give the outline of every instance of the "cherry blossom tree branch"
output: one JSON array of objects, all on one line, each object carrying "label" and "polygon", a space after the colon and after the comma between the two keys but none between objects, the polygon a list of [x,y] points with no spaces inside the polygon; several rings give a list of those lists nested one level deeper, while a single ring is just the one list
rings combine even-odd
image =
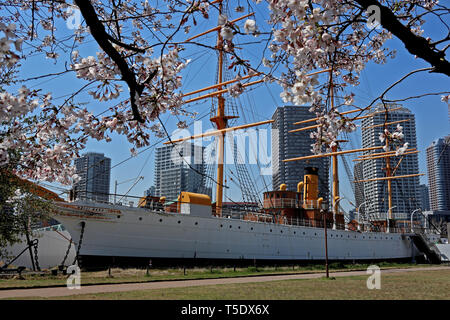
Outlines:
[{"label": "cherry blossom tree branch", "polygon": [[441,73],[450,76],[450,62],[445,59],[445,52],[437,50],[431,46],[429,42],[424,38],[415,34],[400,22],[392,11],[392,10],[387,7],[382,5],[378,0],[355,0],[355,2],[361,5],[365,10],[374,5],[380,8],[380,24],[387,30],[397,37],[405,46],[405,47],[411,54],[421,58],[431,64],[434,68],[432,72]]},{"label": "cherry blossom tree branch", "polygon": [[110,41],[121,46],[124,46],[120,42],[113,39],[106,31],[103,25],[99,20],[91,1],[75,0],[75,2],[89,27],[92,35],[100,46],[116,64],[121,72],[122,78],[128,85],[130,92],[130,102],[133,114],[133,120],[136,120],[143,124],[146,121],[141,116],[136,103],[136,96],[141,96],[144,86],[137,83],[136,76],[134,72],[129,67],[127,62],[113,46]]}]

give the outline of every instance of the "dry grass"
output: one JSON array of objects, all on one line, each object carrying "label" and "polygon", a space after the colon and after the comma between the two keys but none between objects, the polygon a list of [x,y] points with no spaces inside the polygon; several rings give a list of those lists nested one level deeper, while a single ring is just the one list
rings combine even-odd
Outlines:
[{"label": "dry grass", "polygon": [[[325,269],[323,265],[310,265],[308,266],[293,266],[276,267],[254,267],[242,268],[218,267],[199,267],[186,269],[186,276],[183,268],[151,269],[148,277],[146,269],[139,269],[131,268],[127,269],[115,268],[111,268],[111,278],[108,270],[93,272],[82,272],[82,281],[83,285],[92,284],[142,282],[161,280],[200,279],[211,278],[227,277],[295,273],[302,273],[321,272]],[[24,274],[24,279],[13,278],[5,279],[0,279],[0,288],[25,288],[55,286],[62,286],[66,284],[67,276],[60,274],[54,276],[50,274],[36,275]],[[329,266],[331,270],[336,271],[365,270],[368,266],[363,264],[349,265],[336,264]],[[400,264],[391,263],[382,263],[378,265],[383,268],[430,266],[428,265]]]},{"label": "dry grass", "polygon": [[68,296],[59,299],[86,299],[90,300],[111,299],[124,299],[181,300],[185,299],[194,300],[198,299],[219,300],[237,300],[241,299],[250,300],[268,300],[289,299],[298,300],[321,299],[382,300],[402,300],[407,299],[420,300],[427,299],[450,300],[450,270],[440,270],[438,271],[417,271],[382,275],[381,290],[368,290],[366,284],[367,276],[338,277],[334,280],[318,279],[278,281],[259,283],[234,284],[179,288],[145,290],[137,291]]}]

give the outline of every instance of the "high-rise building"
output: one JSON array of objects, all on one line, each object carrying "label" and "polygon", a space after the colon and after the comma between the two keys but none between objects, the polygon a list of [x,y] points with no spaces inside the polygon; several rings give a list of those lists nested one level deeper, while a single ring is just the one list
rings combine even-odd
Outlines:
[{"label": "high-rise building", "polygon": [[98,201],[101,202],[109,202],[110,183],[111,159],[107,157],[105,157],[103,153],[87,152],[75,161],[76,172],[80,179],[74,186],[78,199]]},{"label": "high-rise building", "polygon": [[156,196],[156,187],[154,186],[150,186],[149,189],[145,190],[144,193],[145,196]]},{"label": "high-rise building", "polygon": [[303,156],[312,155],[311,146],[314,142],[308,130],[294,133],[289,133],[289,131],[301,127],[294,125],[294,122],[311,119],[317,116],[310,112],[308,106],[284,106],[276,109],[272,117],[274,121],[272,124],[272,179],[273,189],[277,189],[283,183],[287,185],[287,190],[297,190],[297,185],[299,181],[303,181],[305,167],[317,167],[319,175],[319,197],[323,197],[326,202],[329,198],[329,161],[328,157],[306,160],[287,162],[282,161],[286,159]]},{"label": "high-rise building", "polygon": [[164,196],[169,200],[176,200],[181,191],[200,193],[204,190],[205,178],[205,172],[204,147],[188,142],[184,142],[183,144],[162,146],[156,149],[155,162],[155,175],[154,179],[155,185],[155,196]]},{"label": "high-rise building", "polygon": [[[355,188],[355,195],[356,208],[359,208],[360,214],[364,216],[365,210],[365,205],[366,205],[365,201],[366,201],[364,193],[364,183],[360,182],[354,184]],[[363,162],[357,162],[354,166],[354,179],[355,181],[359,181],[364,179],[363,170]]]},{"label": "high-rise building", "polygon": [[450,135],[442,138],[433,141],[426,151],[427,155],[428,183],[429,181],[429,197],[431,210],[450,210]]},{"label": "high-rise building", "polygon": [[419,187],[420,196],[421,208],[423,211],[429,211],[430,209],[429,193],[429,189],[427,185],[423,184],[422,183]]},{"label": "high-rise building", "polygon": [[[402,125],[404,137],[402,141],[410,143],[408,148],[417,148],[415,120],[414,114],[408,109],[396,104],[391,104],[387,107],[390,109],[386,120],[384,112],[377,113],[370,117],[362,120],[361,128],[362,132],[362,144],[364,148],[379,146],[383,146],[385,143],[380,141],[379,136],[384,130],[384,123],[396,122],[406,120],[405,122],[391,124],[386,127],[391,133],[395,131],[397,125]],[[392,211],[393,217],[404,218],[408,218],[415,209],[420,208],[419,177],[415,177],[392,179]],[[374,181],[364,182],[364,193],[366,201],[365,209],[368,214],[374,217],[386,217],[389,208],[388,199],[387,180],[378,180]],[[411,154],[401,157],[390,157],[390,166],[397,176],[415,174],[419,174],[418,158],[417,154]],[[385,158],[380,158],[363,161],[363,171],[364,179],[382,178],[386,176],[385,170],[386,164]],[[385,111],[384,106],[379,105],[372,111]],[[374,151],[364,153],[369,154]]]}]

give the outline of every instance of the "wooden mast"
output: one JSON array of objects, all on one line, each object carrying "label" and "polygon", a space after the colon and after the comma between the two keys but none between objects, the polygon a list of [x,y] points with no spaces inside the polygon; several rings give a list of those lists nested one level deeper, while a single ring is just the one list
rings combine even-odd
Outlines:
[{"label": "wooden mast", "polygon": [[[338,165],[338,155],[333,153],[332,158],[332,173],[333,181],[332,188],[333,186],[332,195],[332,206],[334,219],[333,224],[334,228],[336,226],[336,222],[335,218],[339,211],[336,205],[339,198],[339,188]],[[330,100],[331,110],[335,109],[334,108],[334,88],[332,76],[332,70],[330,70],[330,76],[329,74],[330,84]],[[336,145],[332,147],[332,152],[336,154],[338,146],[336,141]]]},{"label": "wooden mast", "polygon": [[[223,200],[223,186],[224,164],[224,151],[225,133],[218,134],[218,159],[217,176],[216,199],[216,215],[221,216]],[[227,119],[225,116],[225,99],[222,94],[217,95],[218,100],[217,115],[209,120],[215,123],[218,130],[226,129],[227,123]],[[216,48],[218,51],[218,83],[223,83],[223,40],[221,34],[221,28],[219,28]],[[219,15],[222,14],[223,5],[220,1],[219,8]],[[222,90],[222,86],[218,86],[217,89],[218,91]]]}]

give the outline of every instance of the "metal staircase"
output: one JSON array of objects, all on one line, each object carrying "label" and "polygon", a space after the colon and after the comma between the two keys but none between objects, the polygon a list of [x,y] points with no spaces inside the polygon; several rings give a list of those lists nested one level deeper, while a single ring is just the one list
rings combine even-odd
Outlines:
[{"label": "metal staircase", "polygon": [[423,231],[415,231],[413,235],[411,235],[411,239],[412,239],[414,244],[420,252],[421,251],[424,255],[425,253],[426,258],[430,263],[435,264],[440,264],[441,262],[441,254],[439,250],[435,245],[435,244],[428,240],[426,236]]}]

